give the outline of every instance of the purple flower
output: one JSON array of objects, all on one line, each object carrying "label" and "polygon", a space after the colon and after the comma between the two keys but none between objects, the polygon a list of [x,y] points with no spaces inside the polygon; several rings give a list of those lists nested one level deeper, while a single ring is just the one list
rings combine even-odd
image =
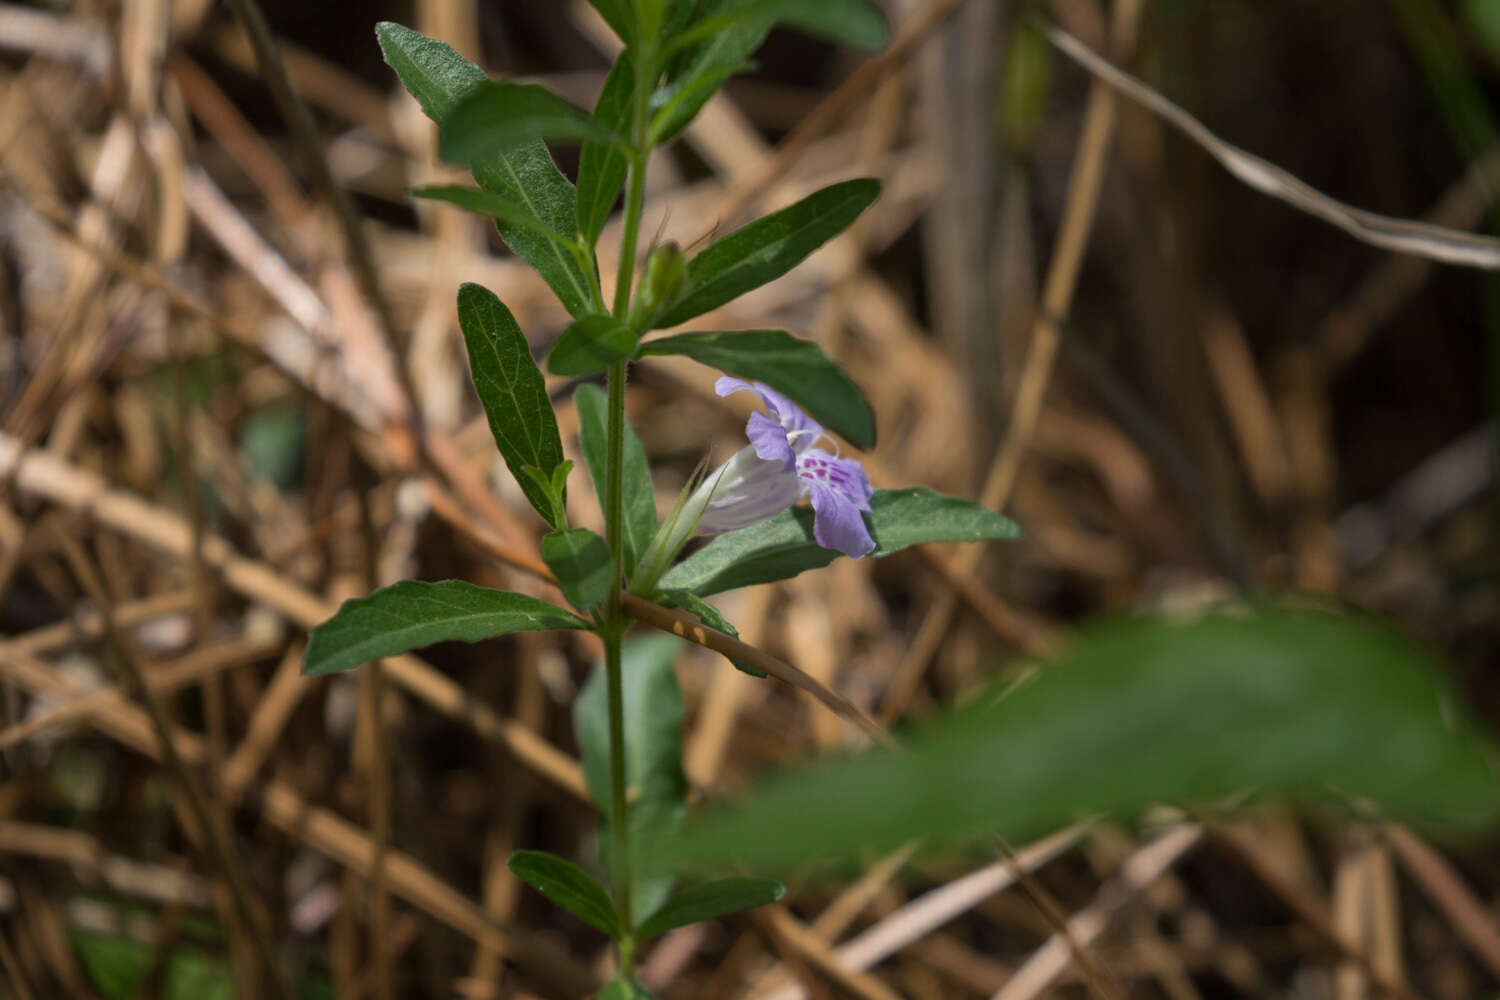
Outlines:
[{"label": "purple flower", "polygon": [[766,385],[723,376],[715,384],[720,397],[740,390],[756,391],[771,416],[758,412],[751,415],[746,431],[751,443],[697,483],[689,482],[641,558],[629,582],[632,593],[649,594],[693,533],[717,534],[748,527],[787,509],[808,494],[814,510],[814,536],[818,545],[861,559],[876,547],[861,513],[869,511],[873,489],[860,463],[814,446],[826,436],[824,429],[787,398]]},{"label": "purple flower", "polygon": [[869,511],[873,489],[860,462],[814,447],[826,436],[823,428],[786,397],[765,385],[725,376],[717,380],[715,390],[720,397],[744,390],[756,392],[770,415],[758,412],[751,415],[745,432],[752,443],[704,481],[698,492],[708,491],[708,502],[697,528],[704,533],[720,533],[751,525],[787,508],[803,496],[810,495],[814,512],[814,537],[819,545],[860,559],[876,547],[861,513]]}]

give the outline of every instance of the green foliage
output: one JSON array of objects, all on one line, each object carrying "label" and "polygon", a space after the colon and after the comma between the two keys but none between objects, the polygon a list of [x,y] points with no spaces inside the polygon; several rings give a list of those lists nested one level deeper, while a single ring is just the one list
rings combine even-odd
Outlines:
[{"label": "green foliage", "polygon": [[[682,741],[683,697],[672,665],[683,644],[675,636],[659,633],[626,642],[623,651],[623,692],[624,730],[628,735],[625,764],[632,850],[633,904],[640,913],[655,912],[671,887],[671,877],[643,863],[649,846],[674,832],[681,821],[687,782],[682,770]],[[588,789],[603,817],[603,829],[608,830],[612,799],[609,769],[608,709],[604,668],[599,664],[574,702],[573,718]],[[613,859],[607,858],[608,837],[604,838],[607,865],[613,870]]]},{"label": "green foliage", "polygon": [[1500,804],[1490,748],[1466,719],[1455,720],[1433,663],[1424,655],[1371,624],[1335,615],[1268,608],[1240,615],[1217,615],[1188,624],[1141,620],[1107,625],[1081,635],[1057,661],[1017,688],[984,699],[913,737],[898,751],[879,751],[772,783],[743,810],[713,814],[668,848],[699,860],[739,859],[759,867],[784,867],[816,857],[849,856],[864,848],[886,849],[920,836],[931,844],[949,844],[994,835],[1024,841],[1091,814],[1129,815],[1156,802],[1208,803],[1247,788],[1308,799],[1355,795],[1417,820],[1470,826],[1493,819]]},{"label": "green foliage", "polygon": [[640,335],[621,321],[610,315],[601,313],[581,317],[570,324],[554,345],[548,359],[548,366],[554,374],[568,376],[585,376],[604,371],[616,362],[630,358],[634,354]]},{"label": "green foliage", "polygon": [[589,529],[575,528],[565,531],[549,533],[542,540],[541,547],[543,558],[556,577],[567,599],[577,607],[589,609],[604,602],[612,587],[617,586],[611,554],[603,538]]},{"label": "green foliage", "polygon": [[889,30],[879,9],[867,0],[703,0],[697,3],[674,4],[674,18],[667,20],[665,50],[669,54],[665,84],[652,95],[651,139],[658,144],[673,138],[730,77],[753,67],[750,57],[774,25],[780,23],[843,44],[861,48],[875,48],[885,44]]},{"label": "green foliage", "polygon": [[[577,191],[577,223],[582,237],[589,247],[593,247],[620,192],[627,174],[628,161],[626,153],[614,144],[587,140],[581,149]],[[608,74],[593,113],[594,120],[603,127],[622,135],[630,132],[635,80],[632,61],[628,54],[622,54]]]},{"label": "green foliage", "polygon": [[[650,471],[641,442],[627,422],[624,428],[622,490],[624,573],[627,578],[633,571],[641,554],[645,552],[657,530],[657,515]],[[605,494],[607,441],[607,396],[596,386],[584,384],[576,390],[574,399],[579,418],[580,444],[602,507],[606,506]]]},{"label": "green foliage", "polygon": [[257,410],[244,423],[239,434],[239,452],[253,474],[284,489],[289,488],[301,476],[307,438],[307,412],[302,405],[276,405]]},{"label": "green foliage", "polygon": [[[511,313],[497,297],[482,286],[466,283],[458,291],[458,316],[467,349],[473,380],[499,451],[532,505],[555,529],[566,527],[559,514],[565,501],[565,492],[555,492],[542,485],[564,461],[561,441],[543,377],[531,355],[529,345]],[[523,472],[526,466],[537,468],[541,482]]]},{"label": "green foliage", "polygon": [[304,674],[319,675],[347,670],[380,657],[391,656],[444,641],[472,642],[512,632],[588,628],[588,623],[565,610],[526,595],[489,589],[453,579],[436,583],[408,580],[378,590],[367,596],[346,601],[331,619],[311,631],[303,665]]},{"label": "green foliage", "polygon": [[[813,512],[806,508],[793,508],[758,524],[719,536],[671,569],[660,581],[662,590],[687,590],[702,597],[734,588],[789,578],[804,571],[830,564],[840,553],[818,546],[813,536]],[[878,489],[872,499],[868,523],[877,545],[872,555],[880,557],[913,545],[934,542],[969,542],[1016,539],[1021,531],[1012,521],[980,505],[922,488],[891,491]]]},{"label": "green foliage", "polygon": [[875,415],[856,384],[815,344],[779,330],[756,330],[752,331],[686,333],[651,341],[642,346],[640,356],[682,355],[735,376],[764,382],[803,407],[810,415],[861,448],[872,448],[876,442]]},{"label": "green foliage", "polygon": [[653,1000],[652,996],[643,989],[629,980],[617,978],[606,984],[599,994],[597,1000]]},{"label": "green foliage", "polygon": [[835,184],[816,192],[789,207],[750,223],[711,245],[688,261],[686,291],[655,325],[659,327],[676,326],[724,304],[786,273],[829,239],[846,229],[879,194],[880,183],[873,179],[856,179]]},{"label": "green foliage", "polygon": [[442,157],[450,161],[468,164],[488,158],[496,149],[504,151],[533,141],[558,140],[590,141],[629,148],[626,140],[585,111],[539,85],[485,80],[460,99],[445,122],[440,125]]},{"label": "green foliage", "polygon": [[[576,228],[576,196],[572,184],[559,172],[544,143],[539,140],[504,149],[492,149],[469,163],[479,186],[530,212],[537,221],[535,226],[519,226],[503,221],[498,227],[508,246],[543,277],[572,315],[582,315],[595,304],[589,273],[573,252],[571,240]],[[441,129],[461,100],[487,79],[483,71],[457,54],[450,46],[393,23],[383,21],[376,30],[385,59],[428,115]],[[542,235],[537,229],[562,234],[566,240]]]},{"label": "green foliage", "polygon": [[654,938],[678,927],[713,919],[778,901],[785,895],[785,887],[777,880],[751,877],[729,877],[682,889],[672,895],[665,904],[638,927],[637,934],[643,940]]},{"label": "green foliage", "polygon": [[[148,943],[109,933],[74,929],[69,931],[70,941],[90,982],[105,1000],[130,1000],[139,995],[157,960],[154,948]],[[165,974],[159,995],[165,1000],[233,1000],[233,982],[227,962],[194,948],[177,947],[165,958]]]},{"label": "green foliage", "polygon": [[625,936],[620,919],[606,890],[578,865],[547,852],[524,849],[513,854],[507,863],[509,870],[554,903],[616,940]]},{"label": "green foliage", "polygon": [[413,198],[443,201],[460,207],[473,213],[488,216],[499,224],[525,230],[545,238],[567,243],[567,238],[549,227],[526,207],[502,195],[481,189],[454,185],[418,187],[409,191]]}]

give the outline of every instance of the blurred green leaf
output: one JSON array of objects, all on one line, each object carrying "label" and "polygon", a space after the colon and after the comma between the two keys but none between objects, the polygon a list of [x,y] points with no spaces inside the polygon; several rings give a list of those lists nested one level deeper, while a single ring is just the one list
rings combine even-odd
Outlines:
[{"label": "blurred green leaf", "polygon": [[578,917],[617,941],[624,935],[619,917],[607,892],[578,865],[547,852],[524,849],[513,854],[506,864],[513,873],[556,905]]},{"label": "blurred green leaf", "polygon": [[527,595],[489,589],[456,580],[429,582],[408,580],[380,589],[365,597],[346,600],[332,618],[312,630],[303,662],[303,674],[320,675],[351,669],[376,658],[395,655],[444,641],[472,642],[512,632],[588,628],[588,623],[567,611]]},{"label": "blurred green leaf", "polygon": [[[613,144],[586,140],[581,150],[577,189],[577,222],[582,237],[590,247],[594,245],[619,194],[627,174],[628,162],[626,153]],[[607,76],[593,113],[595,121],[614,132],[624,135],[630,132],[634,82],[633,63],[628,53],[622,53]]]},{"label": "blurred green leaf", "polygon": [[880,8],[867,0],[731,0],[720,5],[716,14],[703,18],[679,36],[678,44],[691,44],[738,25],[780,25],[802,31],[840,45],[869,50],[883,47],[889,40],[889,26]]},{"label": "blurred green leaf", "polygon": [[458,206],[468,211],[492,218],[499,224],[526,230],[546,238],[566,243],[568,238],[552,229],[534,215],[529,208],[494,192],[481,189],[451,185],[447,186],[429,186],[410,189],[410,194],[415,198],[444,201]]},{"label": "blurred green leaf", "polygon": [[539,85],[485,80],[463,95],[441,126],[440,152],[443,158],[452,162],[469,164],[528,142],[552,140],[594,141],[629,148],[626,139],[594,119],[589,113]]},{"label": "blurred green leaf", "polygon": [[1491,0],[1464,0],[1463,8],[1467,21],[1479,39],[1489,51],[1490,59],[1500,63],[1500,5]]},{"label": "blurred green leaf", "polygon": [[239,451],[252,474],[283,489],[292,487],[301,475],[307,437],[307,417],[305,408],[299,405],[290,406],[276,405],[257,410],[246,419],[239,434]]},{"label": "blurred green leaf", "polygon": [[685,333],[648,342],[639,350],[642,357],[682,355],[731,375],[763,382],[800,404],[811,416],[844,436],[857,447],[868,449],[876,444],[875,415],[856,384],[813,343],[779,330],[755,330],[751,331]]},{"label": "blurred green leaf", "polygon": [[548,367],[554,374],[568,376],[585,376],[604,371],[617,362],[629,358],[634,354],[640,335],[621,321],[610,315],[601,313],[583,316],[569,325],[555,343],[548,357]]},{"label": "blurred green leaf", "polygon": [[[121,936],[101,932],[71,929],[69,938],[87,976],[104,1000],[131,1000],[139,995],[156,961],[155,951],[149,944]],[[180,947],[167,956],[161,990],[162,1000],[233,1000],[233,983],[227,962],[194,948]]]},{"label": "blurred green leaf", "polygon": [[[633,572],[640,554],[645,552],[657,530],[657,514],[650,471],[641,442],[627,421],[625,425],[622,473],[623,544],[626,578]],[[596,386],[586,384],[578,386],[574,399],[579,418],[580,444],[602,508],[607,506],[605,498],[608,406],[606,394]]]},{"label": "blurred green leaf", "polygon": [[589,609],[602,603],[616,584],[613,572],[613,560],[604,539],[594,532],[584,528],[574,528],[566,531],[550,533],[542,538],[541,549],[544,560],[556,576],[567,599],[577,607]]},{"label": "blurred green leaf", "polygon": [[85,974],[105,1000],[132,1000],[149,973],[153,962],[153,953],[149,945],[125,937],[99,932],[70,929],[69,936],[73,949],[79,958]]},{"label": "blurred green leaf", "polygon": [[[657,633],[626,641],[623,651],[623,703],[630,832],[632,851],[638,855],[631,868],[637,882],[632,891],[633,906],[641,913],[655,912],[670,891],[673,876],[652,862],[652,845],[673,833],[681,822],[687,782],[682,770],[683,699],[673,664],[683,642],[674,636]],[[573,705],[573,718],[587,784],[602,817],[602,828],[608,831],[612,797],[609,776],[609,740],[605,669],[598,663]],[[600,837],[606,867],[611,867],[608,851],[610,837]]]},{"label": "blurred green leaf", "polygon": [[653,996],[637,985],[624,979],[615,979],[606,984],[599,994],[597,1000],[654,1000]]},{"label": "blurred green leaf", "polygon": [[640,940],[650,940],[678,927],[710,920],[780,900],[785,894],[785,887],[777,880],[751,877],[729,877],[686,888],[673,894],[664,905],[638,927],[637,934]]},{"label": "blurred green leaf", "polygon": [[780,211],[751,223],[707,247],[688,262],[686,292],[658,323],[659,328],[675,326],[715,308],[786,273],[825,242],[845,229],[879,196],[880,183],[873,179],[856,179],[829,186]]},{"label": "blurred green leaf", "polygon": [[[593,303],[589,276],[569,248],[576,226],[576,200],[574,188],[556,167],[544,142],[537,140],[503,150],[492,150],[470,163],[478,185],[527,210],[548,230],[567,237],[563,241],[508,222],[499,222],[499,231],[511,249],[543,277],[572,315],[587,313]],[[451,47],[394,23],[382,22],[376,30],[385,59],[426,113],[441,128],[449,119],[460,101],[487,79],[483,71],[457,54]]]},{"label": "blurred green leaf", "polygon": [[628,46],[636,44],[637,38],[637,17],[630,0],[589,0],[590,5],[594,7],[620,39]]},{"label": "blurred green leaf", "polygon": [[168,963],[167,972],[162,991],[162,1000],[234,1000],[234,981],[227,962],[192,949],[181,948],[174,951]]},{"label": "blurred green leaf", "polygon": [[771,782],[741,810],[714,812],[661,850],[709,863],[734,858],[760,870],[773,870],[817,858],[892,847],[919,837],[941,846],[996,835],[1020,842],[1092,814],[1131,815],[1156,802],[1199,804],[1255,789],[1306,799],[1353,795],[1417,820],[1472,827],[1494,821],[1499,801],[1492,746],[1455,710],[1430,659],[1383,629],[1361,620],[1321,613],[1267,608],[1239,615],[1217,615],[1187,624],[1137,620],[1101,626],[1078,635],[1059,659],[1025,683],[927,727],[898,750],[874,752]]},{"label": "blurred green leaf", "polygon": [[[704,596],[735,588],[785,579],[832,562],[840,553],[817,545],[813,533],[814,511],[798,506],[748,528],[720,535],[671,569],[660,581],[661,590],[685,590]],[[980,505],[922,488],[875,491],[867,521],[877,545],[872,555],[880,557],[913,545],[934,542],[969,542],[1020,538],[1020,530],[1014,522]]]},{"label": "blurred green leaf", "polygon": [[545,481],[564,460],[561,440],[542,374],[531,355],[529,344],[506,306],[491,292],[481,286],[465,282],[458,292],[458,318],[466,345],[473,381],[500,453],[532,506],[555,528],[562,528],[549,491],[522,471],[526,465],[535,466]]}]

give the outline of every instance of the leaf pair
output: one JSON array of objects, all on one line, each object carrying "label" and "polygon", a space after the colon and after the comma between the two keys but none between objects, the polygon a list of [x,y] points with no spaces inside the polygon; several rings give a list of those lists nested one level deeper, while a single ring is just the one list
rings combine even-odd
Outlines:
[{"label": "leaf pair", "polygon": [[[547,852],[527,850],[517,852],[507,861],[510,870],[556,905],[578,917],[615,940],[622,940],[627,935],[622,920],[605,888],[578,865]],[[729,877],[695,885],[675,894],[635,929],[632,935],[638,941],[650,940],[678,927],[715,919],[777,901],[784,896],[784,886],[776,880],[744,877]]]}]

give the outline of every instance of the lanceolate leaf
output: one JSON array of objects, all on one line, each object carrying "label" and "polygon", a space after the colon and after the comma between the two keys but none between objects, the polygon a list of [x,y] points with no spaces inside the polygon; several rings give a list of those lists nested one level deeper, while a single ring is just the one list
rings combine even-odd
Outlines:
[{"label": "lanceolate leaf", "polygon": [[528,142],[540,140],[588,140],[624,146],[626,141],[611,129],[594,120],[588,113],[541,86],[487,80],[472,89],[458,102],[445,122],[441,123],[441,155],[452,162],[471,163],[490,157],[496,149],[505,150]]},{"label": "lanceolate leaf", "polygon": [[[593,305],[588,275],[568,247],[576,228],[574,188],[555,165],[544,143],[538,139],[501,151],[496,149],[470,163],[479,186],[530,212],[545,231],[563,234],[565,241],[537,232],[537,228],[500,220],[498,229],[512,250],[541,274],[571,314],[580,316]],[[451,47],[394,23],[382,22],[376,30],[386,60],[429,117],[442,128],[463,98],[487,79],[483,71],[456,53]]]},{"label": "lanceolate leaf", "polygon": [[548,359],[548,366],[554,374],[569,376],[584,376],[607,370],[612,364],[633,356],[640,335],[622,322],[607,314],[594,314],[579,318],[565,330],[553,347]]},{"label": "lanceolate leaf", "polygon": [[[706,102],[728,78],[751,67],[750,54],[761,44],[772,25],[771,19],[761,18],[727,23],[720,30],[710,30],[669,61],[664,85],[653,93],[650,100],[652,142],[660,144],[670,140],[688,124]],[[699,22],[714,19],[732,5],[736,0],[704,0],[697,5]],[[674,17],[669,18],[667,31],[671,33],[679,24],[684,9],[694,5],[686,3],[674,4]]]},{"label": "lanceolate leaf", "polygon": [[683,355],[732,375],[766,383],[803,407],[812,417],[838,432],[859,448],[871,448],[876,440],[874,413],[854,382],[813,343],[776,329],[755,331],[686,333],[649,342],[641,347],[640,356]]},{"label": "lanceolate leaf", "polygon": [[606,984],[598,995],[597,1000],[655,1000],[649,993],[637,985],[627,980],[617,978]]},{"label": "lanceolate leaf", "polygon": [[473,642],[511,632],[587,628],[588,623],[565,610],[526,595],[489,589],[454,580],[433,583],[407,580],[376,591],[366,597],[346,601],[329,621],[311,631],[302,671],[313,676],[348,670],[379,657],[392,656],[443,641]]},{"label": "lanceolate leaf", "polygon": [[[634,569],[640,554],[645,551],[657,529],[657,514],[649,467],[640,441],[627,421],[625,425],[622,474],[623,542],[627,578]],[[607,443],[607,396],[597,386],[585,384],[578,387],[574,396],[579,418],[581,447],[602,507],[606,506],[605,494]]]},{"label": "lanceolate leaf", "polygon": [[856,179],[829,186],[785,209],[751,223],[709,246],[688,262],[686,292],[657,324],[660,328],[674,326],[717,307],[784,274],[829,239],[845,229],[879,195],[880,183],[873,179]]},{"label": "lanceolate leaf", "polygon": [[579,608],[593,608],[605,600],[612,586],[616,586],[611,555],[603,538],[588,529],[576,528],[565,531],[553,532],[543,537],[541,546],[543,558],[558,579],[559,584],[568,600]]},{"label": "lanceolate leaf", "polygon": [[[626,177],[628,164],[625,152],[615,145],[587,140],[581,150],[577,189],[577,225],[585,242],[591,246],[595,243],[616,200]],[[634,79],[632,62],[628,52],[619,56],[606,79],[593,113],[596,122],[619,134],[628,134],[631,124]]]},{"label": "lanceolate leaf", "polygon": [[623,938],[623,928],[612,901],[604,889],[578,865],[547,852],[532,850],[514,852],[506,865],[514,874],[554,903],[615,939]]},{"label": "lanceolate leaf", "polygon": [[773,879],[746,877],[729,877],[690,887],[673,894],[663,906],[637,928],[637,937],[641,940],[649,940],[675,928],[713,919],[778,901],[785,895],[785,886]]},{"label": "lanceolate leaf", "polygon": [[776,870],[815,858],[888,848],[919,837],[938,844],[998,836],[1020,842],[1096,813],[1131,816],[1154,802],[1204,804],[1247,789],[1313,800],[1350,795],[1423,822],[1475,827],[1495,820],[1500,788],[1487,761],[1494,750],[1467,719],[1455,715],[1435,665],[1425,656],[1380,628],[1356,619],[1302,611],[1263,609],[1181,624],[1143,620],[1107,625],[1070,639],[1067,653],[1019,687],[986,699],[928,728],[895,751],[882,751],[774,783],[741,811],[716,814],[664,851],[710,862],[733,858],[759,870]]},{"label": "lanceolate leaf", "polygon": [[449,202],[474,213],[489,216],[498,223],[525,230],[545,238],[566,242],[566,237],[549,228],[526,207],[491,191],[460,186],[429,186],[411,189],[412,197]]},{"label": "lanceolate leaf", "polygon": [[525,466],[536,466],[545,482],[564,460],[560,436],[541,373],[531,355],[528,344],[510,312],[495,295],[477,284],[465,283],[458,292],[458,316],[467,349],[473,380],[500,452],[533,507],[556,528],[560,528],[551,498],[544,487],[523,472]]},{"label": "lanceolate leaf", "polygon": [[732,0],[721,6],[720,13],[702,19],[680,36],[679,44],[696,42],[739,24],[777,23],[821,37],[835,43],[857,48],[874,49],[884,46],[889,39],[889,27],[881,10],[868,0]]},{"label": "lanceolate leaf", "polygon": [[[659,583],[662,590],[686,590],[704,596],[739,587],[789,578],[807,570],[828,565],[840,553],[818,546],[813,536],[813,511],[798,506],[752,526],[717,537],[669,571]],[[872,555],[880,557],[918,543],[1015,539],[1021,530],[1010,520],[978,504],[922,488],[875,492],[867,520],[877,545]]]}]

